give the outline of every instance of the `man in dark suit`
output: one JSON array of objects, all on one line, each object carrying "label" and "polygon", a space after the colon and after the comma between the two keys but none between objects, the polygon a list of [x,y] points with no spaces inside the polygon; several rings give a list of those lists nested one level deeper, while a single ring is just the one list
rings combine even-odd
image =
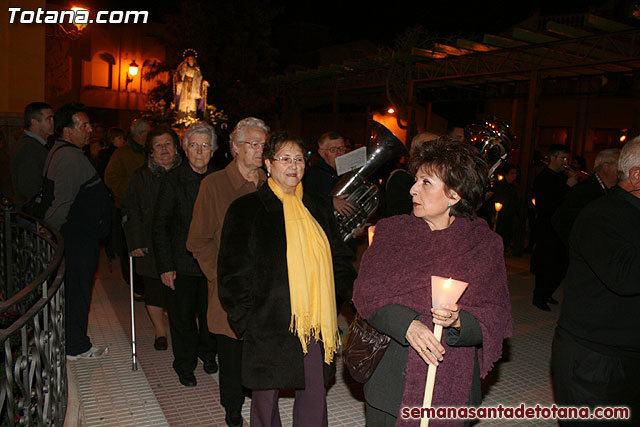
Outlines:
[{"label": "man in dark suit", "polygon": [[11,162],[11,179],[17,205],[20,207],[40,192],[42,182],[43,169],[48,152],[47,139],[54,132],[54,116],[52,107],[44,102],[34,102],[26,106],[24,114],[24,133],[18,141],[18,148]]}]

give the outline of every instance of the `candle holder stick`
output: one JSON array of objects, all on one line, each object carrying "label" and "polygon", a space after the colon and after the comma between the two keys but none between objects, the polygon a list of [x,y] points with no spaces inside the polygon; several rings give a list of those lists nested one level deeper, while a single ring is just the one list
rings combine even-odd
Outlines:
[{"label": "candle holder stick", "polygon": [[[442,303],[455,304],[467,288],[468,283],[448,278],[437,276],[431,276],[432,292],[432,307],[440,307]],[[431,407],[437,369],[437,365],[429,364],[422,407]],[[435,324],[433,334],[440,343],[443,329],[441,325]],[[422,427],[428,427],[429,423],[429,418],[422,418],[420,425]]]}]

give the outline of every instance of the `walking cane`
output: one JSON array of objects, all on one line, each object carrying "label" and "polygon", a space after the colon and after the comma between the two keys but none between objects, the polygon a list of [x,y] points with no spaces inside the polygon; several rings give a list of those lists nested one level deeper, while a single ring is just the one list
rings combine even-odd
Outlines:
[{"label": "walking cane", "polygon": [[132,371],[137,371],[136,347],[135,330],[135,324],[134,301],[133,290],[134,285],[133,280],[134,275],[133,264],[133,258],[131,254],[129,254],[129,260],[130,296],[131,318],[132,347]]},{"label": "walking cane", "polygon": [[[467,288],[468,283],[455,280],[451,278],[445,278],[437,276],[431,276],[432,280],[432,307],[440,307],[442,303],[455,304]],[[429,364],[423,402],[423,408],[431,407],[437,368],[434,364]],[[434,336],[440,342],[443,330],[442,325],[434,324]],[[426,427],[429,425],[429,418],[426,417],[421,420],[420,427]]]}]

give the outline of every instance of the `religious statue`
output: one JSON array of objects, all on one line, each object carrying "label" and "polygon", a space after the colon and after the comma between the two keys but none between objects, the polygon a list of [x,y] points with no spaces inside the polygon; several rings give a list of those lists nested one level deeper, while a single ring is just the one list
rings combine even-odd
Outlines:
[{"label": "religious statue", "polygon": [[188,117],[197,117],[197,110],[204,114],[206,107],[207,89],[210,83],[204,80],[196,60],[197,56],[197,52],[192,49],[188,49],[183,52],[184,59],[178,67],[174,74],[174,80],[175,108],[179,118]]}]

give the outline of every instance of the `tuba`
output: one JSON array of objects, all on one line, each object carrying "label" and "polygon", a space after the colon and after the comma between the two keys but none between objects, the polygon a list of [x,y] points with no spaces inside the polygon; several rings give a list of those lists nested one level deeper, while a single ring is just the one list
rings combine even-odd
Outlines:
[{"label": "tuba", "polygon": [[334,196],[348,195],[345,200],[354,205],[355,209],[350,215],[344,216],[336,211],[333,212],[337,219],[340,233],[346,243],[352,237],[357,228],[363,226],[379,207],[381,198],[380,189],[374,184],[367,182],[368,178],[381,166],[390,160],[402,156],[408,156],[408,152],[405,146],[394,134],[381,124],[372,120],[369,123],[371,129],[369,142],[366,147],[367,157],[365,164],[358,169],[347,173],[340,179],[329,195]]},{"label": "tuba", "polygon": [[466,142],[472,145],[478,149],[489,167],[488,177],[490,180],[494,172],[507,157],[510,152],[513,143],[515,139],[508,124],[504,123],[494,116],[488,116],[482,124],[472,124],[466,127],[464,132]]}]

